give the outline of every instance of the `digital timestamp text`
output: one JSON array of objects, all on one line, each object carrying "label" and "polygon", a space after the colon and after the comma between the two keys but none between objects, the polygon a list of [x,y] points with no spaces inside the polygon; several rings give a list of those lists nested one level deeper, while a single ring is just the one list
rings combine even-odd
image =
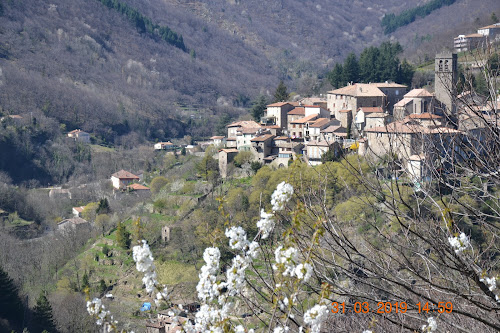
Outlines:
[{"label": "digital timestamp text", "polygon": [[438,302],[437,304],[426,302],[418,302],[415,306],[410,309],[406,302],[378,302],[376,308],[377,309],[370,308],[370,304],[367,302],[355,302],[353,306],[346,307],[345,302],[340,303],[336,302],[333,302],[331,311],[335,314],[339,313],[344,314],[349,312],[352,313],[366,313],[373,312],[381,314],[388,313],[405,313],[409,310],[416,310],[420,313],[451,313],[453,310],[453,306],[452,302]]}]

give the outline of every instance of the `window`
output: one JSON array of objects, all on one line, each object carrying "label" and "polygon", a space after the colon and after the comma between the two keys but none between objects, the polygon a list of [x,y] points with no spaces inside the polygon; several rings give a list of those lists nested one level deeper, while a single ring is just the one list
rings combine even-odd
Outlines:
[{"label": "window", "polygon": [[439,62],[439,71],[443,71],[443,62],[441,59]]}]

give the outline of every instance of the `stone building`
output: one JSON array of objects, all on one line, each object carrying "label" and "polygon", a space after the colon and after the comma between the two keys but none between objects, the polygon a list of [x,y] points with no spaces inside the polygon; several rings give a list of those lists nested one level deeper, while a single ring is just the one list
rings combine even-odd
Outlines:
[{"label": "stone building", "polygon": [[457,54],[449,52],[442,52],[444,53],[437,54],[435,58],[435,96],[437,100],[443,104],[443,113],[451,117],[456,117],[456,107],[454,99],[456,95],[457,73]]},{"label": "stone building", "polygon": [[227,148],[229,149],[223,149],[219,150],[218,155],[219,167],[219,171],[222,178],[227,178],[228,174],[228,164],[232,162],[234,159],[234,157],[240,152],[236,149],[232,148]]}]

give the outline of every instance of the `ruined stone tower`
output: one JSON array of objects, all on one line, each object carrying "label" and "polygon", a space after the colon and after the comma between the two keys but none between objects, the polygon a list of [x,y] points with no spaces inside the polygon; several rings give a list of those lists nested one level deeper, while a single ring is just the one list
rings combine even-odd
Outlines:
[{"label": "ruined stone tower", "polygon": [[455,115],[456,111],[455,101],[454,101],[456,94],[457,72],[457,54],[449,52],[442,52],[444,53],[437,54],[435,58],[435,96],[437,100],[443,104],[444,112],[449,116]]}]

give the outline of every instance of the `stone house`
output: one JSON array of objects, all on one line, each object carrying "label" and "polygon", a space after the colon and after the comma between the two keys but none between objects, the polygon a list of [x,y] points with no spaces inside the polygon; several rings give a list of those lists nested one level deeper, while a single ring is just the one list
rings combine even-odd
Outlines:
[{"label": "stone house", "polygon": [[87,221],[86,220],[79,217],[74,217],[72,218],[63,220],[57,224],[57,230],[63,232],[68,232],[73,230],[76,231],[90,230],[91,228],[91,224]]},{"label": "stone house", "polygon": [[236,148],[240,151],[251,151],[251,149],[252,145],[251,140],[262,133],[262,129],[261,127],[253,128],[243,127],[238,130],[236,137]]},{"label": "stone house", "polygon": [[275,157],[273,159],[272,163],[280,168],[287,167],[290,159],[296,159],[298,154],[302,154],[304,143],[292,141],[289,137],[282,136],[280,137],[275,137],[273,141],[273,146],[272,153]]},{"label": "stone house", "polygon": [[221,176],[223,179],[227,178],[228,174],[228,164],[232,162],[234,159],[234,157],[240,152],[236,149],[232,148],[226,148],[228,149],[223,149],[219,150],[218,154],[219,172]]},{"label": "stone house", "polygon": [[261,128],[261,125],[254,121],[239,121],[230,124],[226,126],[227,128],[227,138],[236,138],[237,134],[237,132],[243,128]]},{"label": "stone house", "polygon": [[311,114],[311,115],[292,121],[289,125],[288,132],[292,139],[303,138],[304,138],[306,126],[308,129],[308,123],[312,123],[318,119],[319,115],[315,114]]},{"label": "stone house", "polygon": [[331,113],[331,115],[340,120],[339,110],[350,110],[352,119],[353,119],[357,110],[362,107],[375,107],[379,106],[385,108],[387,101],[387,96],[377,87],[371,84],[356,83],[345,87],[328,92],[327,97],[327,103],[328,109]]},{"label": "stone house", "polygon": [[371,113],[366,115],[365,118],[365,128],[371,128],[384,126],[391,122],[392,118],[389,114],[385,113],[380,113],[374,112],[376,113]]},{"label": "stone house", "polygon": [[129,172],[124,170],[121,170],[117,172],[113,174],[112,173],[111,180],[114,188],[117,189],[124,189],[130,184],[136,181],[139,181],[140,179],[139,177]]},{"label": "stone house", "polygon": [[260,163],[265,163],[265,158],[270,156],[272,153],[274,135],[270,134],[264,134],[256,137],[251,140],[252,146],[252,152],[255,156],[257,161],[262,162]]},{"label": "stone house", "polygon": [[287,113],[287,117],[288,131],[289,135],[291,135],[290,129],[291,127],[291,123],[295,121],[305,117],[305,108],[301,106],[297,107],[296,107]]},{"label": "stone house", "polygon": [[383,109],[380,107],[363,107],[358,109],[355,117],[354,122],[356,129],[358,133],[362,133],[366,125],[366,117],[371,114],[374,113],[384,113]]},{"label": "stone house", "polygon": [[315,122],[310,123],[306,123],[306,127],[305,131],[304,136],[307,140],[316,141],[324,140],[323,139],[321,133],[321,131],[325,129],[330,126],[340,126],[340,121],[336,119],[324,118],[319,118],[314,121]]},{"label": "stone house", "polygon": [[287,129],[287,113],[297,106],[299,106],[299,104],[295,102],[279,102],[277,103],[269,104],[264,112],[263,116],[261,118],[261,125],[276,125],[283,129]]},{"label": "stone house", "polygon": [[150,188],[147,187],[143,185],[136,183],[135,183],[127,186],[127,190],[131,192],[133,192],[139,196],[143,197],[147,197],[151,196],[151,193]]},{"label": "stone house", "polygon": [[335,143],[327,141],[321,140],[323,141],[311,141],[306,144],[305,149],[306,153],[305,154],[306,161],[311,165],[317,165],[321,164],[321,157],[328,151],[333,148]]},{"label": "stone house", "polygon": [[400,120],[409,115],[410,114],[417,114],[429,112],[434,114],[435,103],[436,105],[435,99],[433,94],[424,89],[413,89],[405,95],[403,99],[396,103],[393,110],[393,116],[395,120]]},{"label": "stone house", "polygon": [[349,109],[344,109],[336,112],[335,118],[339,120],[341,124],[342,127],[346,128],[350,125],[348,124],[352,124],[353,119],[352,116],[352,111]]},{"label": "stone house", "polygon": [[440,155],[451,153],[450,149],[453,149],[458,146],[452,144],[452,141],[460,137],[462,132],[454,129],[440,126],[435,119],[416,119],[408,117],[403,120],[397,121],[390,123],[385,126],[365,129],[366,137],[368,141],[368,148],[366,154],[380,158],[387,154],[395,154],[405,165],[409,160],[410,156],[425,153],[427,157],[429,154]]},{"label": "stone house", "polygon": [[331,125],[321,130],[321,135],[320,137],[321,141],[334,142],[341,142],[346,139],[347,139],[347,130],[346,128],[341,126],[342,125]]}]

